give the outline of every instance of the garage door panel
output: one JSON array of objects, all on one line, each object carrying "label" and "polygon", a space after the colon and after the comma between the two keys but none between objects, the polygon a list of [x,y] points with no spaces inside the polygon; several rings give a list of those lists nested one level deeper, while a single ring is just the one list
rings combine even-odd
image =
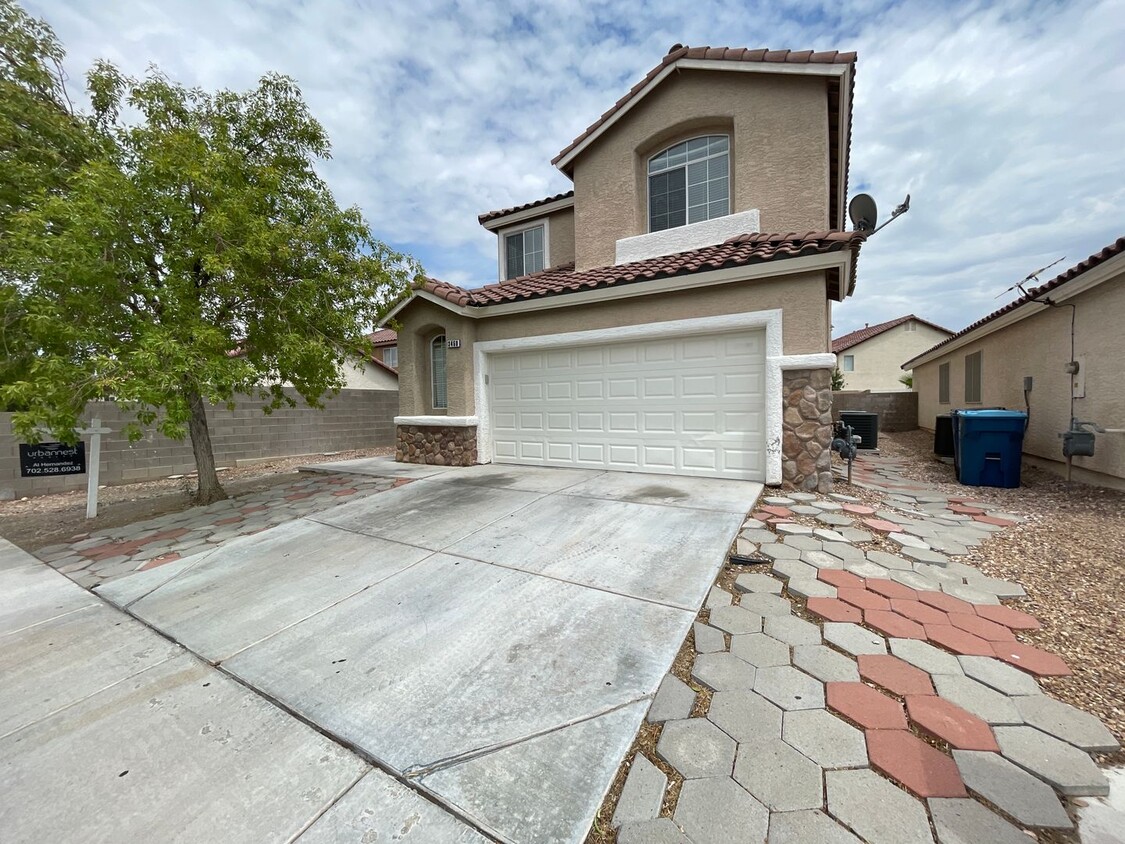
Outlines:
[{"label": "garage door panel", "polygon": [[719,334],[506,354],[488,358],[495,461],[522,462],[762,480],[764,476],[764,331],[741,334]]}]

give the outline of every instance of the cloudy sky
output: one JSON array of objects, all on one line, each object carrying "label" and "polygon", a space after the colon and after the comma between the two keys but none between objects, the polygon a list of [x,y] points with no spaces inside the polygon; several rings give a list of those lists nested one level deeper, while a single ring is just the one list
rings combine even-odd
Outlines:
[{"label": "cloudy sky", "polygon": [[342,204],[359,204],[380,238],[420,258],[430,275],[469,287],[495,280],[495,240],[476,223],[476,214],[570,189],[569,181],[549,164],[551,158],[649,70],[673,44],[859,51],[851,175],[852,192],[871,192],[885,215],[910,192],[912,209],[864,246],[857,295],[835,310],[835,335],[910,312],[957,330],[1013,298],[994,296],[1035,269],[1065,255],[1044,281],[1125,233],[1125,0],[1002,0],[998,2],[882,2],[875,0],[711,0],[514,3],[473,0],[25,0],[28,9],[50,22],[68,50],[67,69],[77,87],[94,59],[104,58],[137,75],[153,62],[178,81],[207,88],[248,88],[267,70],[294,76],[333,140],[335,157],[321,169]]}]

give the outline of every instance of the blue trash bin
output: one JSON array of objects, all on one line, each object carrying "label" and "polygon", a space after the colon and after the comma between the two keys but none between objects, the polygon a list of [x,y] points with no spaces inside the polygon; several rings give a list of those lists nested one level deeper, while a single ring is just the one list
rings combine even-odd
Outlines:
[{"label": "blue trash bin", "polygon": [[966,485],[1012,488],[1019,487],[1023,438],[1028,414],[1022,411],[996,410],[959,410],[955,416],[957,469],[959,482]]}]

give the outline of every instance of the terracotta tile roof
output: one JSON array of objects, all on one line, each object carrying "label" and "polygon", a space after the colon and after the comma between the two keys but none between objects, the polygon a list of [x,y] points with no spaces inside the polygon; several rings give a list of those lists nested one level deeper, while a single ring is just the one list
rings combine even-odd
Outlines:
[{"label": "terracotta tile roof", "polygon": [[503,217],[516,212],[533,208],[544,205],[564,199],[573,198],[574,194],[574,190],[570,190],[563,193],[530,202],[520,205],[502,209],[491,211],[478,215],[478,221],[483,224],[497,218]]},{"label": "terracotta tile roof", "polygon": [[431,279],[422,286],[424,290],[457,305],[477,307],[641,282],[725,268],[749,265],[768,261],[852,249],[853,275],[855,260],[866,234],[859,232],[828,231],[803,234],[745,234],[732,238],[721,244],[631,263],[575,272],[572,263],[503,282],[470,289]]},{"label": "terracotta tile roof", "polygon": [[391,329],[382,328],[375,331],[367,336],[367,340],[376,346],[381,345],[395,343],[397,342],[397,332]]},{"label": "terracotta tile roof", "polygon": [[[854,65],[858,54],[854,52],[826,51],[822,52],[715,47],[688,47],[677,44],[672,47],[666,56],[620,99],[551,160],[555,165],[593,134],[634,98],[667,67],[682,59],[788,64],[852,64],[849,86],[849,103],[854,100]],[[840,154],[839,119],[841,92],[838,80],[830,79],[828,89],[829,102],[830,210],[829,220],[838,225],[843,225],[842,210],[837,199],[842,180],[842,195],[847,196],[852,116],[850,107],[847,117],[848,146],[844,151],[844,173],[838,173],[837,163]]]},{"label": "terracotta tile roof", "polygon": [[1125,253],[1125,236],[1122,236],[1098,252],[1065,271],[1050,281],[1038,287],[1029,289],[1026,294],[975,322],[912,359],[903,364],[904,369],[910,368],[914,361],[924,357],[986,324],[1064,285],[1119,254]]},{"label": "terracotta tile roof", "polygon": [[913,314],[909,314],[898,318],[875,325],[862,328],[844,335],[832,341],[832,353],[838,353],[861,343],[889,330],[912,320],[951,335],[951,331],[919,317]]}]

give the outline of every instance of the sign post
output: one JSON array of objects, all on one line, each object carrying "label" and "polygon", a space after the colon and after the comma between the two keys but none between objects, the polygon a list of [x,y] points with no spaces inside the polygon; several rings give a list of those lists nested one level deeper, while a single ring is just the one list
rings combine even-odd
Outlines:
[{"label": "sign post", "polygon": [[110,428],[102,427],[100,418],[93,418],[89,428],[80,430],[79,434],[90,435],[90,456],[88,468],[87,507],[86,519],[92,519],[96,517],[100,468],[101,435],[111,433]]}]

